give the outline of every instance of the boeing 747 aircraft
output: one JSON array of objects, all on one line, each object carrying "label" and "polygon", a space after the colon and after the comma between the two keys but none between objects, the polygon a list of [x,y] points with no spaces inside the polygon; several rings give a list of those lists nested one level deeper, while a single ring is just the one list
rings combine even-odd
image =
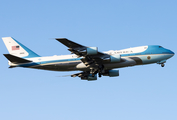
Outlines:
[{"label": "boeing 747 aircraft", "polygon": [[138,65],[142,65],[155,63],[159,64],[163,67],[167,59],[171,58],[174,54],[171,50],[163,48],[162,46],[157,45],[153,45],[143,46],[113,51],[113,50],[106,52],[99,52],[97,47],[87,47],[69,40],[65,38],[57,38],[56,40],[69,48],[67,49],[73,54],[69,55],[55,56],[46,57],[42,57],[35,53],[25,46],[13,38],[11,37],[4,37],[2,38],[9,52],[9,54],[4,54],[4,55],[9,61],[10,68],[19,67],[31,68],[47,70],[58,71],[80,71],[82,72],[71,75],[71,77],[75,77],[77,76],[81,78],[82,80],[86,80],[90,81],[93,80],[97,80],[97,73],[99,77],[104,76],[114,77],[119,76],[119,70],[115,70],[113,69],[119,68]]}]

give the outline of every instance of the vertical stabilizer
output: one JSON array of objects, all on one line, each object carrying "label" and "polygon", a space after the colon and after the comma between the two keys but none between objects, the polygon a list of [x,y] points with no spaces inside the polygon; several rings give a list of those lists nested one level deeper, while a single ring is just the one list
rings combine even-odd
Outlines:
[{"label": "vertical stabilizer", "polygon": [[19,42],[14,39],[15,38],[9,37],[4,37],[2,38],[10,54],[20,57],[24,58],[39,57],[41,57],[35,53],[25,46]]}]

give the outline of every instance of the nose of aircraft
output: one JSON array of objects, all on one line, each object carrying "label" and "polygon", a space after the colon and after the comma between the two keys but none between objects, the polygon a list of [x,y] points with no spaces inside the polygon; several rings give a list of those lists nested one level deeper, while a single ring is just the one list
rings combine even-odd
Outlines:
[{"label": "nose of aircraft", "polygon": [[173,51],[169,50],[171,55],[172,53],[174,56],[175,53]]},{"label": "nose of aircraft", "polygon": [[163,53],[166,53],[168,57],[169,58],[173,57],[175,53],[169,49],[167,49],[163,48]]},{"label": "nose of aircraft", "polygon": [[173,51],[169,50],[168,49],[168,53],[171,54],[171,57],[174,56],[175,53]]}]

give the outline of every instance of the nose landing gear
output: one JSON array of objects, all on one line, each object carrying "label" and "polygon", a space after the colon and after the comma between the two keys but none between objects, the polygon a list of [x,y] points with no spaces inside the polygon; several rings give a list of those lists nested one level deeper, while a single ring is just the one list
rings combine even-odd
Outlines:
[{"label": "nose landing gear", "polygon": [[162,62],[161,67],[164,67],[166,65],[163,63]]},{"label": "nose landing gear", "polygon": [[163,67],[166,65],[163,63],[166,63],[166,60],[163,60],[156,63],[161,65],[161,67]]}]

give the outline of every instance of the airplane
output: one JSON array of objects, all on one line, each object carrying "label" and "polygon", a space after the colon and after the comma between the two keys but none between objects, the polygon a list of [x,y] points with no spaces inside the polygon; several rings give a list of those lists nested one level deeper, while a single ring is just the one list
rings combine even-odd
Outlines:
[{"label": "airplane", "polygon": [[55,71],[80,71],[79,73],[73,74],[72,73],[71,77],[80,77],[82,81],[83,80],[89,80],[87,81],[97,80],[97,75],[100,77],[104,76],[115,77],[119,76],[119,70],[114,69],[133,66],[139,65],[143,65],[155,63],[160,64],[163,68],[164,66],[166,61],[173,56],[174,56],[175,53],[168,49],[163,48],[162,46],[156,45],[151,45],[136,47],[120,50],[112,50],[105,52],[99,52],[97,47],[87,47],[67,39],[68,38],[56,38],[56,40],[66,46],[71,53],[71,55],[65,55],[57,56],[57,55],[46,57],[42,57],[37,54],[13,38],[11,37],[3,37],[2,39],[6,46],[9,52],[9,54],[3,54],[8,60],[9,68],[19,67],[39,69]]}]

